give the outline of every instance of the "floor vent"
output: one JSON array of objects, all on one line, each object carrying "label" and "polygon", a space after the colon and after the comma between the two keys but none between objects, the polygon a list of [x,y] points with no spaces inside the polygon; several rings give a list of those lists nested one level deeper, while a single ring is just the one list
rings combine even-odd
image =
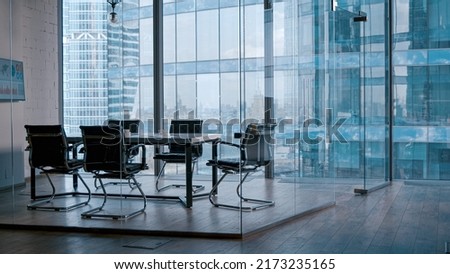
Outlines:
[{"label": "floor vent", "polygon": [[151,239],[141,239],[137,240],[124,244],[123,247],[130,248],[148,249],[153,250],[169,242],[171,240]]}]

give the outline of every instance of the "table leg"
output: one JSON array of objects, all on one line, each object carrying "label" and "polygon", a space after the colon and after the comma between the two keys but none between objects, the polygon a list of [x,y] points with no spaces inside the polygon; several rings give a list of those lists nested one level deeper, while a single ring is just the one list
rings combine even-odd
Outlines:
[{"label": "table leg", "polygon": [[185,147],[185,152],[186,172],[186,202],[185,206],[188,208],[192,207],[193,201],[193,185],[192,180],[193,176],[192,163],[192,147],[190,143],[187,143]]},{"label": "table leg", "polygon": [[[73,174],[72,178],[73,182],[73,186],[75,190],[77,189],[78,185],[78,178],[77,174]],[[75,146],[72,151],[72,157],[73,159],[77,159],[78,155],[76,154],[78,154],[77,149]]]},{"label": "table leg", "polygon": [[[155,160],[154,163],[154,175],[157,176],[161,170],[162,166],[162,161],[160,160]],[[154,155],[155,155],[159,154],[162,150],[160,145],[154,145]]]},{"label": "table leg", "polygon": [[32,200],[36,199],[36,172],[35,168],[31,168],[30,171],[30,195]]},{"label": "table leg", "polygon": [[[218,178],[218,169],[216,165],[212,165],[212,189],[217,184]],[[218,154],[218,145],[219,141],[214,141],[212,144],[212,158],[215,162],[217,160]],[[214,194],[215,196],[217,193],[217,189]]]}]

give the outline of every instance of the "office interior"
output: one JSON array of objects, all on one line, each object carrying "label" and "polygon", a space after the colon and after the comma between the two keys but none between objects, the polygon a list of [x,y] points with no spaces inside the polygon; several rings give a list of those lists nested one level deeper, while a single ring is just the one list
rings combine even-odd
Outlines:
[{"label": "office interior", "polygon": [[[96,231],[229,238],[239,238],[337,205],[340,192],[346,191],[356,195],[369,195],[396,182],[440,187],[449,185],[450,163],[448,94],[450,53],[449,47],[450,3],[444,0],[429,1],[371,0],[325,1],[307,0],[163,0],[82,1],[76,0],[0,0],[1,122],[0,154],[1,222],[4,227],[43,228],[77,231]],[[67,136],[81,136],[80,125],[102,125],[108,119],[138,119],[142,121],[141,134],[152,134],[167,130],[172,119],[203,119],[205,133],[220,134],[222,140],[236,142],[235,133],[244,131],[249,123],[275,124],[269,142],[274,155],[269,163],[250,175],[237,192],[275,201],[273,205],[257,210],[243,210],[244,201],[236,195],[236,186],[244,174],[240,171],[224,181],[216,198],[235,203],[239,209],[216,208],[206,197],[195,198],[191,208],[163,196],[149,200],[145,213],[126,220],[84,219],[79,215],[101,201],[95,196],[88,205],[68,212],[52,212],[26,209],[30,199],[30,176],[25,125],[62,124]],[[212,156],[211,144],[205,143],[193,175],[193,182],[204,185],[206,194],[211,188],[212,169],[206,164]],[[155,146],[148,146],[146,153],[149,169],[136,176],[146,194],[160,194],[155,188],[155,180],[161,164],[153,160]],[[120,196],[110,201],[120,208],[133,207],[135,200],[121,197],[132,191],[125,183],[106,187]],[[178,164],[167,166],[163,178],[164,184],[185,183],[185,168]],[[72,176],[56,176],[55,183],[58,188],[72,188]],[[45,177],[37,175],[36,192],[49,192]],[[96,193],[92,173],[80,171],[91,189]],[[170,188],[167,195],[183,196],[186,192],[181,188]],[[235,156],[235,151],[219,148],[219,156]]]}]

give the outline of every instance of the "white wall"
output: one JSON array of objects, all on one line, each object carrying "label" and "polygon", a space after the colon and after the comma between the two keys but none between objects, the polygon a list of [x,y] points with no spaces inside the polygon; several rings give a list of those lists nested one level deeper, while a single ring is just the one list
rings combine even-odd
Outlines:
[{"label": "white wall", "polygon": [[24,150],[26,146],[24,124],[38,124],[59,123],[60,98],[61,94],[58,89],[59,74],[58,53],[58,6],[60,1],[52,0],[0,0],[0,58],[23,61],[24,65],[25,92],[26,102],[0,102],[0,189],[12,183],[22,183],[29,174],[29,168],[27,159],[28,155]]}]

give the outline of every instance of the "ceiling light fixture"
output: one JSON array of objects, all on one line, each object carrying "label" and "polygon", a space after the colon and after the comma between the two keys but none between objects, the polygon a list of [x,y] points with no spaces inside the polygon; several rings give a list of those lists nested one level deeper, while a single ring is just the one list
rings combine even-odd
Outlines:
[{"label": "ceiling light fixture", "polygon": [[121,0],[107,0],[107,1],[111,6],[112,10],[109,16],[109,19],[111,23],[117,23],[118,19],[117,17],[117,13],[115,12],[115,8],[117,4],[121,2]]}]

